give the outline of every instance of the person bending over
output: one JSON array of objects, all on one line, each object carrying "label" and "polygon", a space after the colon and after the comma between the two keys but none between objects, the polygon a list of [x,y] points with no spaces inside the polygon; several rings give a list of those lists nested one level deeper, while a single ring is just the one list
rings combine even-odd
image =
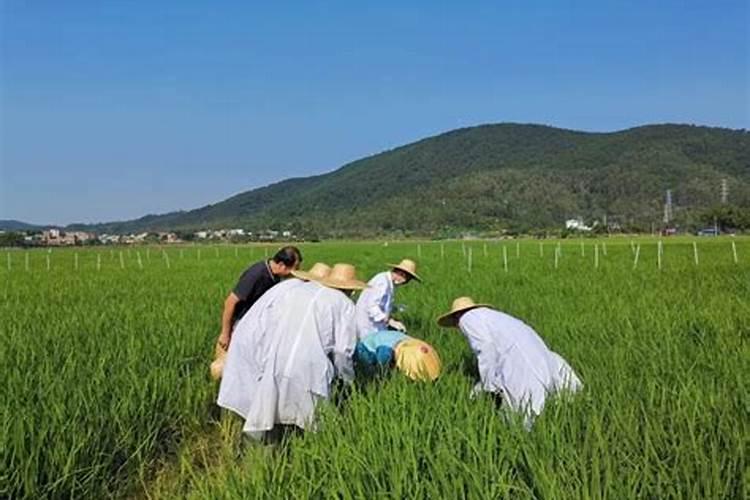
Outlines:
[{"label": "person bending over", "polygon": [[258,262],[246,269],[240,277],[235,287],[225,299],[221,321],[221,331],[217,342],[222,349],[227,350],[231,339],[232,330],[239,320],[265,292],[278,283],[281,279],[290,275],[294,270],[298,269],[302,261],[302,255],[298,248],[291,246],[287,246],[280,249],[271,259]]}]

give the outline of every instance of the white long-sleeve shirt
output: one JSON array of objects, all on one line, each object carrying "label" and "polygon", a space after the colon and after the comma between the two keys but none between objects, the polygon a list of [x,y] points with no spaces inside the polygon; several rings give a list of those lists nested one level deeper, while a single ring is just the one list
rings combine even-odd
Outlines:
[{"label": "white long-sleeve shirt", "polygon": [[247,411],[242,416],[246,418],[244,430],[251,434],[272,429],[275,423],[294,424],[301,428],[309,427],[313,422],[317,400],[329,398],[330,385],[336,376],[350,382],[354,375],[352,359],[356,343],[355,307],[351,300],[339,291],[324,287],[307,285],[293,287],[276,300],[270,309],[264,328],[267,332],[256,336],[260,341],[251,348],[260,352],[256,356],[260,365],[249,384],[241,389],[248,399]]},{"label": "white long-sleeve shirt", "polygon": [[504,313],[488,308],[481,307],[471,310],[461,315],[458,326],[467,339],[478,361],[478,366],[482,390],[489,392],[500,393],[504,401],[515,410],[525,412],[530,418],[542,411],[547,394],[562,389],[577,390],[582,387],[582,383],[573,370],[563,358],[549,349],[536,332],[522,321]]},{"label": "white long-sleeve shirt", "polygon": [[387,329],[393,305],[394,293],[394,285],[392,281],[390,270],[376,275],[368,282],[368,287],[361,292],[356,305],[356,321],[358,334],[360,338],[374,332]]}]

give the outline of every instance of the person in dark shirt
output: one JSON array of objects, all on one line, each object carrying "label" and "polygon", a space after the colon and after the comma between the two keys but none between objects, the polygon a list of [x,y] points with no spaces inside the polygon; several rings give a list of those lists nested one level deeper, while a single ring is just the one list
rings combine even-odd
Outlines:
[{"label": "person in dark shirt", "polygon": [[230,292],[225,301],[222,316],[222,325],[218,343],[221,348],[226,350],[230,342],[231,334],[235,324],[265,292],[293,271],[298,269],[302,260],[301,252],[295,246],[287,246],[280,249],[272,259],[258,262],[246,269],[239,279],[234,289]]}]

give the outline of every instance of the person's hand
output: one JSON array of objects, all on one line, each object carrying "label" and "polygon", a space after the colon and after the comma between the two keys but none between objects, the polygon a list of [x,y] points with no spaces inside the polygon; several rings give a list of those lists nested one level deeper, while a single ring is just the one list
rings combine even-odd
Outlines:
[{"label": "person's hand", "polygon": [[407,331],[406,330],[406,328],[404,324],[399,321],[394,319],[390,319],[389,322],[389,326],[394,329],[403,332]]},{"label": "person's hand", "polygon": [[229,343],[230,339],[228,332],[222,332],[219,337],[217,342],[220,347],[224,350],[228,350]]}]

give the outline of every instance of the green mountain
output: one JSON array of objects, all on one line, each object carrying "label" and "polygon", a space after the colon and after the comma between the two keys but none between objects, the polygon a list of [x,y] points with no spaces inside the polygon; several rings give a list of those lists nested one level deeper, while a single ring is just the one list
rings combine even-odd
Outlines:
[{"label": "green mountain", "polygon": [[291,179],[242,193],[215,204],[188,211],[148,216],[135,220],[87,227],[101,231],[128,232],[133,231],[241,227],[255,231],[269,228],[292,231],[305,237],[370,236],[395,232],[425,235],[448,235],[466,231],[491,232],[505,230],[524,231],[561,226],[567,218],[607,219],[621,224],[646,227],[660,222],[666,189],[672,190],[676,222],[688,225],[708,209],[719,204],[722,179],[726,179],[731,205],[742,210],[750,208],[750,131],[683,125],[651,125],[610,133],[587,133],[537,125],[495,124],[455,130],[358,160],[323,175]]},{"label": "green mountain", "polygon": [[40,231],[51,226],[42,226],[31,224],[16,220],[0,220],[0,231]]}]

